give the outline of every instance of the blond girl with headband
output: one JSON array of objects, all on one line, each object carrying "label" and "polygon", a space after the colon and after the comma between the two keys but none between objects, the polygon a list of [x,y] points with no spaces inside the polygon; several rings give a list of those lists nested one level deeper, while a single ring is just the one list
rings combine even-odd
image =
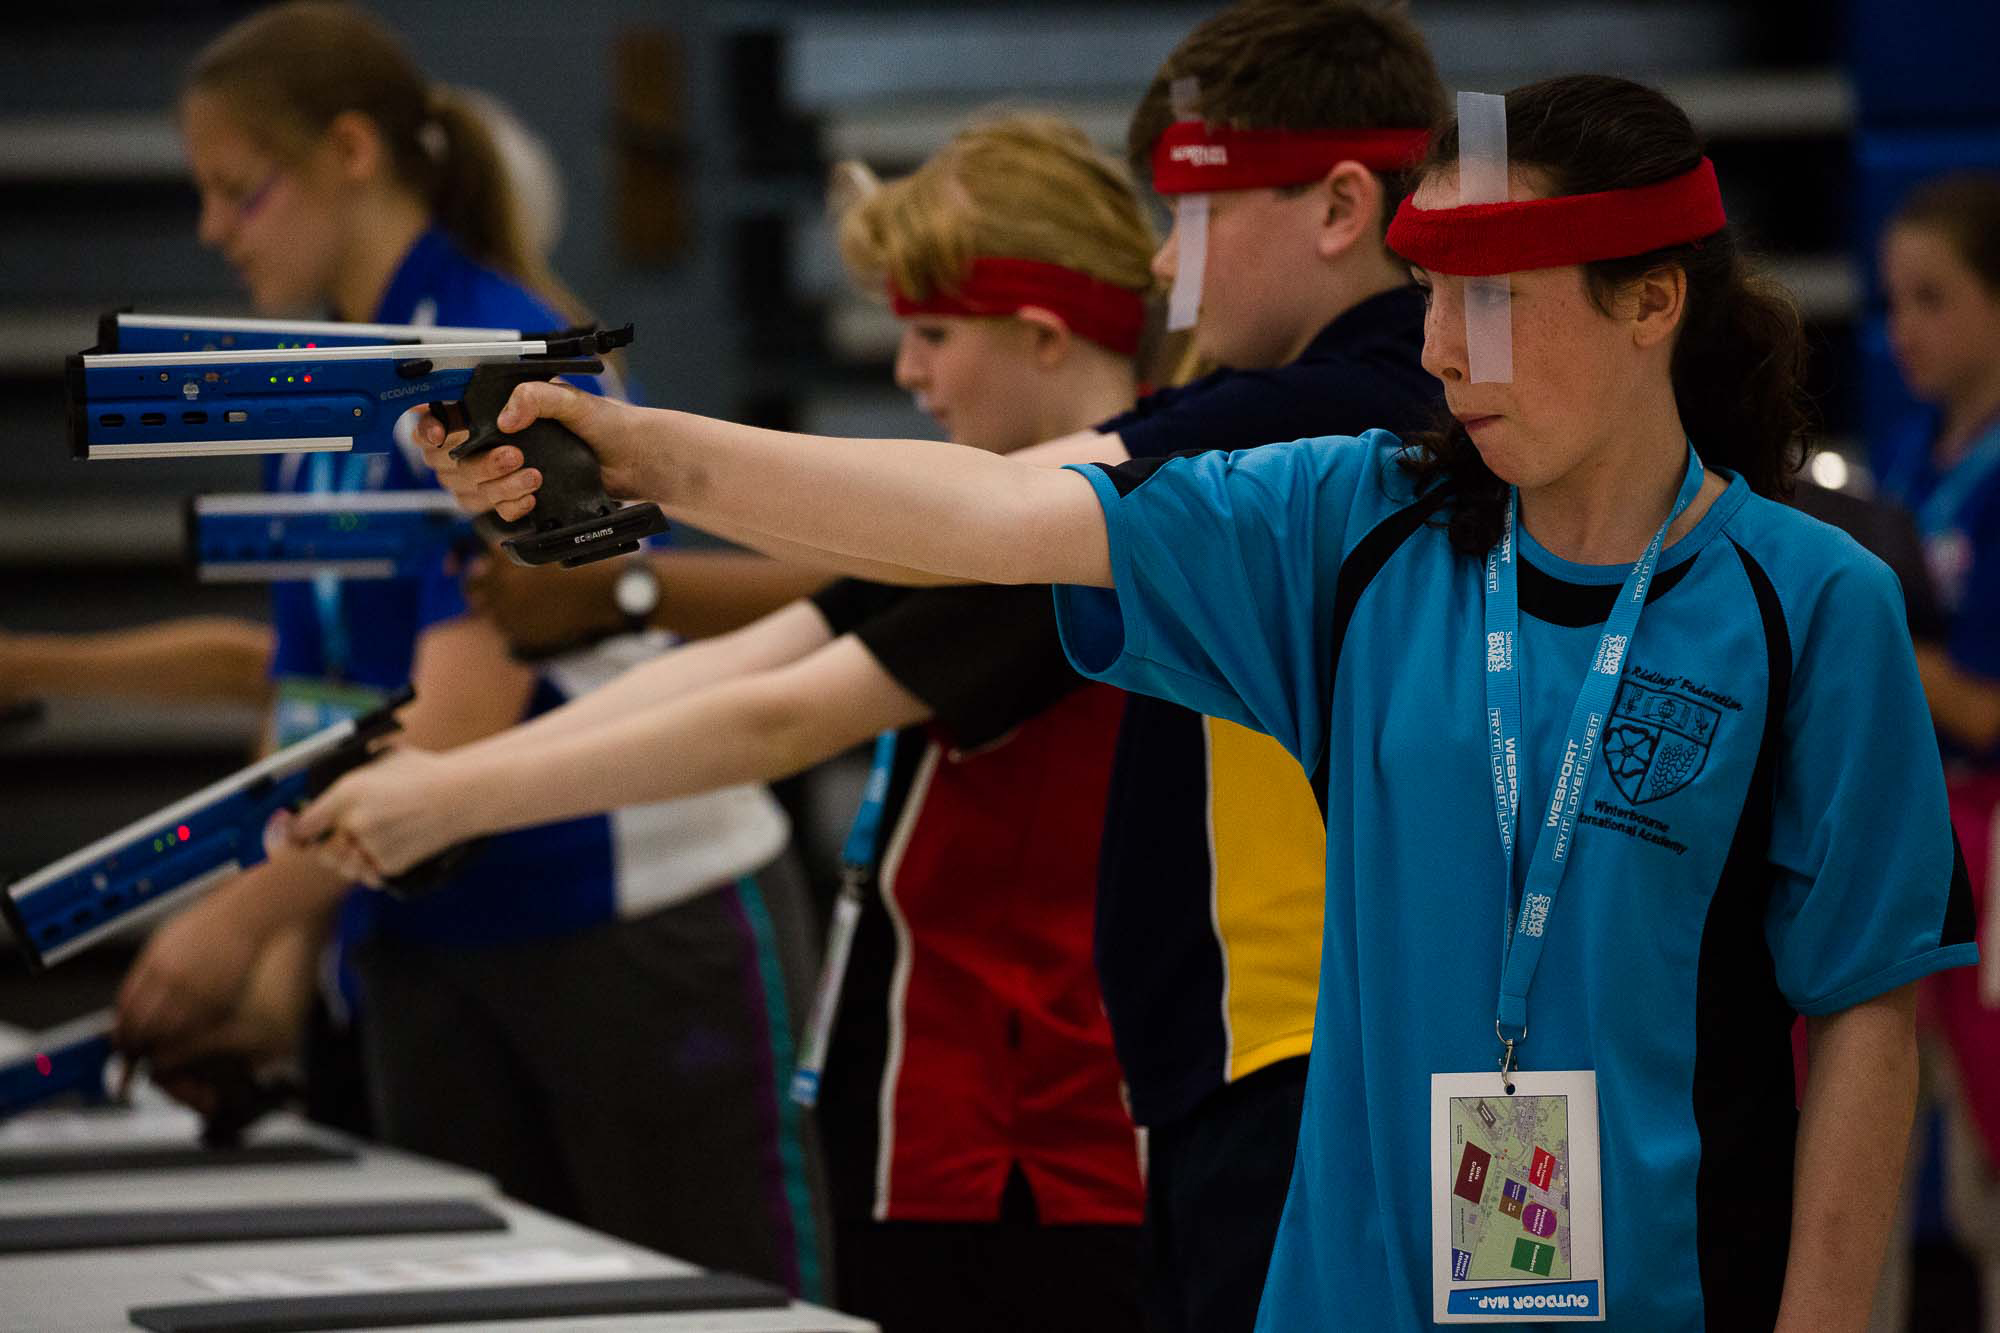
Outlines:
[{"label": "blond girl with headband", "polygon": [[[869,195],[866,174],[848,174],[866,197],[844,214],[838,236],[844,259],[863,284],[883,286],[903,326],[895,377],[955,440],[1003,453],[1065,433],[1037,413],[1072,419],[1102,404],[1105,416],[1125,407],[1146,313],[1137,293],[1150,289],[1150,229],[1134,206],[1125,174],[1111,159],[1089,151],[1073,129],[1056,120],[1019,115],[968,132],[911,177]],[[1004,342],[1031,342],[1060,323],[1074,336],[1073,358],[1057,372],[1082,392],[1057,394],[1047,405],[1024,403],[1018,396],[1039,369],[1031,360],[994,356]],[[1011,313],[1006,323],[975,317]]]},{"label": "blond girl with headband", "polygon": [[[739,631],[637,669],[606,689],[513,732],[451,752],[400,754],[356,776],[302,816],[301,837],[339,824],[342,867],[365,874],[481,833],[797,771],[876,735],[880,802],[848,845],[852,928],[828,959],[851,945],[849,966],[823,977],[831,1043],[803,1063],[824,1078],[819,1104],[833,1190],[841,1303],[889,1330],[1136,1328],[1135,1235],[1143,1201],[1136,1147],[1092,965],[1091,926],[1099,835],[1123,696],[1062,670],[1026,676],[1012,667],[1022,623],[1041,624],[1047,588],[910,590],[847,580]],[[958,444],[999,455],[1099,422],[1133,403],[1155,239],[1126,171],[1063,121],[1015,114],[965,130],[912,176],[872,190],[864,177],[840,224],[841,251],[862,287],[887,293],[904,325],[894,374]],[[941,640],[935,626],[960,622],[967,601],[984,608],[981,634]],[[492,775],[535,772],[533,788]]]}]

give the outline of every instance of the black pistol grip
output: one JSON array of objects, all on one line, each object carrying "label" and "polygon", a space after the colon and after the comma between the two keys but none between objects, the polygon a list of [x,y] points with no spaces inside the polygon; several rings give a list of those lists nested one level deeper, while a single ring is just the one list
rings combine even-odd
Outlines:
[{"label": "black pistol grip", "polygon": [[481,541],[488,547],[498,549],[508,540],[533,533],[536,529],[531,516],[516,520],[504,520],[495,511],[486,511],[473,519],[473,527]]},{"label": "black pistol grip", "polygon": [[382,890],[398,900],[410,900],[426,896],[440,888],[454,877],[471,857],[484,846],[484,838],[448,847],[397,875],[385,877]]},{"label": "black pistol grip", "polygon": [[155,1066],[155,1077],[187,1079],[205,1085],[211,1096],[211,1108],[202,1118],[200,1141],[204,1148],[225,1151],[242,1147],[246,1131],[265,1115],[302,1100],[303,1090],[290,1079],[261,1077],[243,1055],[222,1053],[195,1058],[172,1066]]},{"label": "black pistol grip", "polygon": [[543,474],[530,524],[536,528],[563,526],[608,514],[615,506],[604,491],[600,467],[588,444],[559,422],[543,418],[512,434],[499,434],[497,419],[518,384],[566,373],[591,373],[603,370],[601,361],[484,364],[475,369],[460,400],[473,437],[462,448],[465,453],[481,452],[505,441],[520,449],[525,465]]},{"label": "black pistol grip", "polygon": [[543,479],[536,498],[537,526],[563,526],[609,515],[617,506],[606,493],[598,460],[587,444],[559,421],[538,420],[511,437],[522,451],[524,466],[538,469]]},{"label": "black pistol grip", "polygon": [[490,516],[478,525],[481,531],[519,565],[558,563],[570,566],[637,550],[639,540],[666,527],[665,519],[654,505],[621,506],[606,493],[597,456],[581,438],[558,421],[541,419],[512,434],[499,433],[496,420],[519,383],[561,375],[597,373],[604,368],[599,360],[492,363],[475,368],[461,399],[473,436],[453,452],[460,459],[505,442],[519,447],[525,464],[542,474],[533,510],[521,520],[509,524]]},{"label": "black pistol grip", "polygon": [[[306,768],[303,799],[315,800],[346,774],[371,762],[378,756],[378,743],[400,728],[395,713],[414,699],[415,689],[406,685],[369,713],[357,719],[355,732],[344,742]],[[399,898],[412,898],[432,892],[451,879],[486,840],[482,838],[449,847],[384,882],[384,890]],[[296,803],[290,807],[294,814],[299,807]]]}]

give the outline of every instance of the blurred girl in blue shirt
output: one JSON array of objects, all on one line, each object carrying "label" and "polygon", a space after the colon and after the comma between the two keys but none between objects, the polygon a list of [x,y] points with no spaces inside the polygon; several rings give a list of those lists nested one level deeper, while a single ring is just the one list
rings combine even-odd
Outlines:
[{"label": "blurred girl in blue shirt", "polygon": [[[516,1197],[679,1256],[812,1290],[818,1285],[817,1233],[798,1113],[777,1091],[790,1055],[792,981],[783,964],[806,954],[804,890],[784,859],[789,825],[766,791],[742,785],[707,797],[530,828],[492,840],[439,891],[409,904],[358,891],[304,858],[278,853],[158,930],[120,992],[121,1038],[165,1064],[194,1044],[223,1042],[269,942],[327,929],[331,917],[359,985],[361,1044],[379,1130],[388,1141],[485,1170]],[[229,259],[262,314],[331,313],[339,319],[544,330],[582,316],[523,239],[523,219],[491,134],[461,96],[432,86],[378,22],[345,4],[294,3],[265,10],[226,31],[195,62],[179,113],[201,207],[200,240]],[[279,585],[274,594],[274,743],[284,743],[366,708],[407,680],[418,692],[402,719],[410,740],[440,747],[469,742],[556,706],[611,673],[589,658],[565,658],[540,671],[517,662],[442,563],[420,578]],[[270,459],[265,482],[277,491],[387,491],[435,484],[411,454],[282,456]]]},{"label": "blurred girl in blue shirt", "polygon": [[[1916,656],[1945,757],[1952,814],[1982,921],[1981,941],[1990,945],[1995,862],[2000,853],[2000,586],[2000,174],[1965,173],[1925,183],[1901,206],[1883,239],[1880,259],[1891,349],[1911,393],[1924,404],[1894,441],[1885,465],[1883,488],[1916,516],[1945,620],[1942,641],[1919,643]],[[2000,970],[1989,949],[1979,973],[1956,971],[1931,979],[1928,1011],[1951,1052],[1960,1111],[1974,1133],[1949,1137],[1952,1144],[1981,1145],[1968,1154],[1953,1153],[1955,1177],[1972,1188],[1950,1191],[1954,1199],[1996,1198],[1994,1163],[2000,1162]],[[1961,1234],[1990,1250],[1991,1223],[1962,1218]],[[1989,1302],[2000,1301],[2000,1278],[1988,1278]]]}]

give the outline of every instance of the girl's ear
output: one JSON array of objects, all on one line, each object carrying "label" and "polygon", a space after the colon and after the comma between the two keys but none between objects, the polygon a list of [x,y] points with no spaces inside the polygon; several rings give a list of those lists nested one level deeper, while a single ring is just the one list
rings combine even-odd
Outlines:
[{"label": "girl's ear", "polygon": [[1046,368],[1059,364],[1068,353],[1073,334],[1066,322],[1057,314],[1042,307],[1026,306],[1016,312],[1014,317],[1029,329],[1036,360]]},{"label": "girl's ear", "polygon": [[1656,346],[1670,338],[1685,316],[1688,288],[1687,273],[1677,265],[1654,270],[1637,280],[1631,291],[1630,316],[1635,344],[1641,347]]},{"label": "girl's ear", "polygon": [[374,120],[361,112],[349,110],[339,113],[329,124],[322,142],[331,152],[342,179],[357,184],[373,179],[387,169],[389,156],[386,145]]}]

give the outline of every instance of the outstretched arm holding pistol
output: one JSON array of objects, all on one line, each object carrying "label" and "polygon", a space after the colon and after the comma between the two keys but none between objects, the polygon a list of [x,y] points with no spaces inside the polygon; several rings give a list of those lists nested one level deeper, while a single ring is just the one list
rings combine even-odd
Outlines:
[{"label": "outstretched arm holding pistol", "polygon": [[[319,920],[355,882],[328,870],[307,853],[276,843],[270,858],[226,883],[157,929],[125,978],[118,997],[117,1039],[122,1049],[141,1055],[197,1041],[236,1011],[267,944],[284,933]],[[501,636],[482,619],[466,617],[439,623],[420,637],[411,676],[417,697],[402,714],[404,734],[413,745],[451,747],[503,729],[520,716],[534,683],[534,671],[513,661]]]},{"label": "outstretched arm holding pistol", "polygon": [[1111,570],[1101,511],[1087,482],[1066,472],[966,447],[932,442],[882,442],[802,436],[598,399],[554,382],[520,383],[497,419],[499,444],[460,460],[450,456],[458,442],[435,417],[423,419],[416,429],[427,459],[466,506],[518,521],[532,512],[544,477],[503,440],[539,420],[558,420],[589,445],[600,463],[607,493],[651,498],[673,517],[768,550],[803,549],[854,573],[885,567],[978,582],[1111,584]]}]

